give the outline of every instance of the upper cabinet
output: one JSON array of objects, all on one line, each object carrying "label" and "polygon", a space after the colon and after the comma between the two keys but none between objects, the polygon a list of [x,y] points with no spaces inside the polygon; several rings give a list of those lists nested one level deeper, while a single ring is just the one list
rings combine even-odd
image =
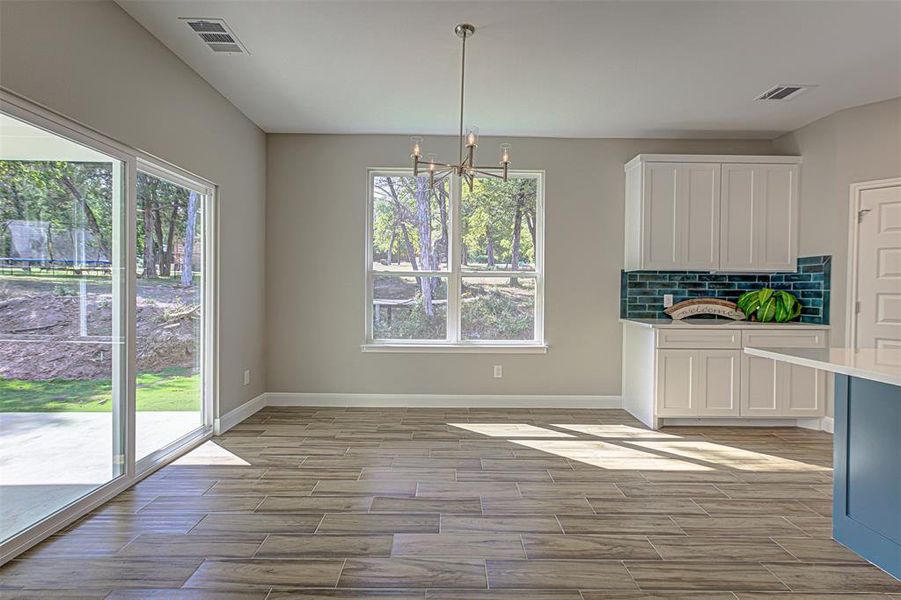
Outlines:
[{"label": "upper cabinet", "polygon": [[626,229],[625,270],[683,270],[761,272],[794,270],[796,266],[799,169],[800,157],[640,155],[626,165]]}]

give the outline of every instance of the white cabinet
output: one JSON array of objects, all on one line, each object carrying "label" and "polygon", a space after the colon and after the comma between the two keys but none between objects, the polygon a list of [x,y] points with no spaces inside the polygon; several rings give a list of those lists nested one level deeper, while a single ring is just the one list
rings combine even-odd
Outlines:
[{"label": "white cabinet", "polygon": [[724,164],[722,168],[722,177],[719,270],[728,271],[790,271],[795,269],[797,257],[797,230],[799,171],[798,165],[784,164]]},{"label": "white cabinet", "polygon": [[710,270],[717,268],[719,251],[720,165],[699,163],[682,164],[676,163],[645,163],[642,169],[642,178],[644,185],[640,249],[642,268],[663,270],[670,269]]},{"label": "white cabinet", "polygon": [[739,416],[740,350],[679,350],[659,349],[657,353],[657,414],[662,417],[709,416]]},{"label": "white cabinet", "polygon": [[739,380],[741,351],[737,350],[657,350],[657,414],[662,417],[704,416],[708,417],[739,416]]},{"label": "white cabinet", "polygon": [[744,354],[743,348],[748,346],[818,348],[826,347],[827,331],[825,327],[791,325],[738,323],[734,325],[649,326],[625,322],[623,360],[623,407],[650,426],[657,427],[663,418],[803,418],[824,416],[826,400],[826,375],[823,371]]},{"label": "white cabinet", "polygon": [[[825,414],[826,392],[826,373],[816,369],[744,354],[742,358],[742,364],[741,415],[767,417],[802,417],[821,416]],[[762,331],[746,332],[744,334],[744,345],[763,348],[771,347],[818,348],[826,347],[825,331],[790,331],[782,332]]]},{"label": "white cabinet", "polygon": [[626,195],[625,270],[774,271],[794,270],[797,256],[798,157],[655,155],[639,155],[626,165]]}]

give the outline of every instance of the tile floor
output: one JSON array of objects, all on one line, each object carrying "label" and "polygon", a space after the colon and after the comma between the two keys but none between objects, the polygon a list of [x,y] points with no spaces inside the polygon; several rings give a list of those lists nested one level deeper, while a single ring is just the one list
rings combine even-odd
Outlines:
[{"label": "tile floor", "polygon": [[831,540],[831,435],[799,429],[749,428],[672,428],[650,432],[623,411],[547,410],[268,408],[148,479],[0,569],[0,598],[23,598],[322,599],[439,600],[901,600],[901,584]]}]

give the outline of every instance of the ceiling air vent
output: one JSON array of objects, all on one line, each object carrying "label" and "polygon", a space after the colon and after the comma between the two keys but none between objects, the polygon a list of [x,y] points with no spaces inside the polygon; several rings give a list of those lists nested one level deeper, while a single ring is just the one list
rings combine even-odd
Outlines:
[{"label": "ceiling air vent", "polygon": [[222,53],[248,53],[246,49],[237,37],[230,29],[223,19],[215,18],[182,18],[199,37],[213,52]]},{"label": "ceiling air vent", "polygon": [[784,101],[793,99],[814,86],[809,85],[791,84],[780,84],[768,90],[756,98],[756,100],[771,101]]}]

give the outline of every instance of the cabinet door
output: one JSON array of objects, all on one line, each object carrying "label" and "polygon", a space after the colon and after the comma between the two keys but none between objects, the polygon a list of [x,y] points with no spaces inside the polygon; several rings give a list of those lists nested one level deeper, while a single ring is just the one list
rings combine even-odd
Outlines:
[{"label": "cabinet door", "polygon": [[656,376],[656,391],[657,415],[663,417],[689,417],[698,415],[698,401],[697,394],[699,377],[698,352],[691,350],[664,350],[656,350],[657,363]]},{"label": "cabinet door", "polygon": [[780,416],[797,417],[813,417],[825,415],[826,379],[824,371],[802,366],[781,362],[776,365],[779,372],[777,379],[781,379],[780,400]]},{"label": "cabinet door", "polygon": [[740,415],[745,416],[763,416],[770,417],[777,416],[781,409],[780,405],[782,377],[777,375],[777,364],[775,360],[743,354],[742,358],[741,391],[741,408]]},{"label": "cabinet door", "polygon": [[743,271],[753,270],[756,256],[754,234],[755,208],[755,195],[757,180],[757,171],[754,165],[727,164],[722,167],[721,218],[720,235],[720,270]]},{"label": "cabinet door", "polygon": [[680,201],[677,208],[682,220],[680,265],[689,270],[713,270],[718,268],[720,247],[719,238],[720,216],[720,164],[691,164],[679,168],[677,175],[677,190]]},{"label": "cabinet door", "polygon": [[727,164],[722,167],[722,179],[719,270],[728,271],[792,271],[796,270],[797,248],[798,180],[798,165],[767,164],[746,165],[742,164]]},{"label": "cabinet door", "polygon": [[697,386],[698,414],[702,416],[738,416],[740,412],[740,391],[741,351],[735,350],[700,350],[698,354],[699,385]]},{"label": "cabinet door", "polygon": [[707,270],[716,268],[719,262],[720,165],[701,163],[649,163],[644,166],[643,179],[643,199],[641,264],[643,269],[673,270],[694,269]]},{"label": "cabinet door", "polygon": [[756,228],[754,233],[756,249],[755,269],[770,271],[795,271],[797,256],[797,230],[799,170],[797,165],[761,165],[756,168],[760,184],[757,188],[758,198],[755,219]]}]

